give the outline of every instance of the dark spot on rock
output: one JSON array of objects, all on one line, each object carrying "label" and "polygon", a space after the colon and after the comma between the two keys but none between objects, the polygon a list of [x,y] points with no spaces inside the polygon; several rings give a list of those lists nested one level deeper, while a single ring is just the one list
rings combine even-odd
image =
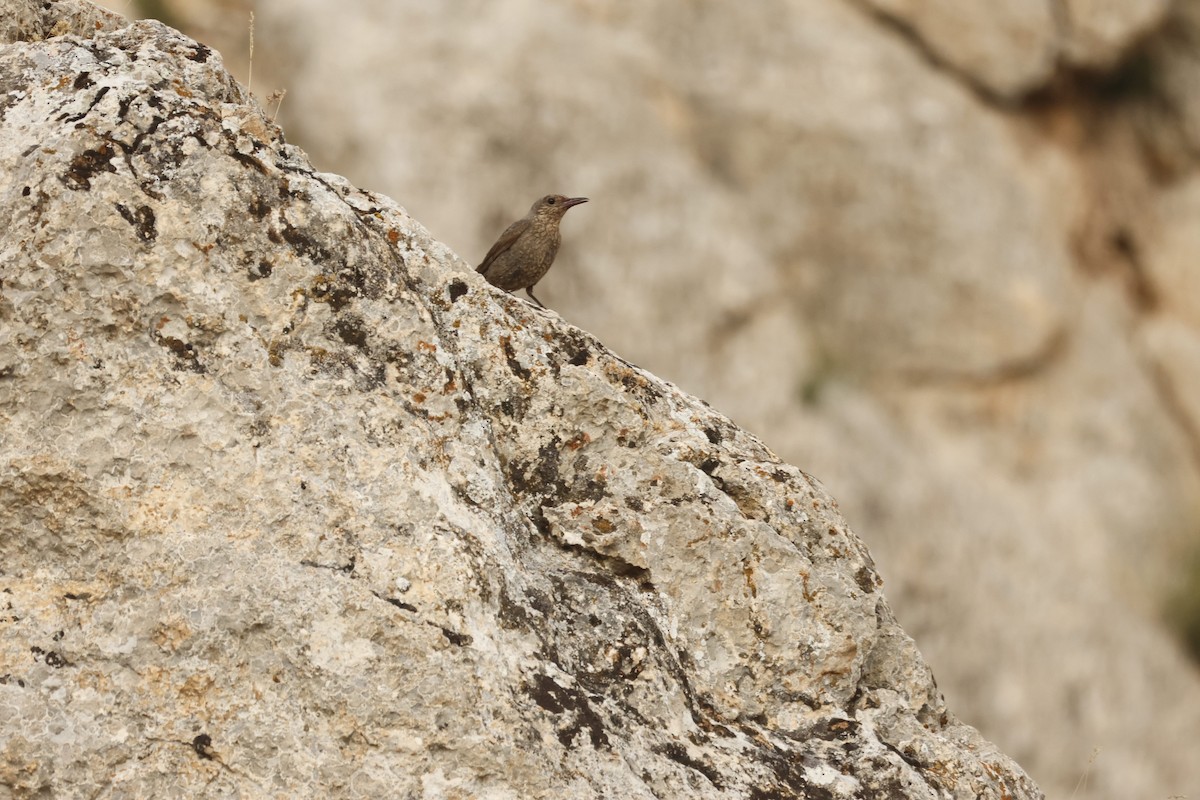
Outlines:
[{"label": "dark spot on rock", "polygon": [[[831,790],[825,787],[813,784],[807,779],[805,760],[793,753],[774,746],[761,747],[756,750],[756,760],[774,772],[775,781],[769,784],[752,787],[747,796],[749,800],[835,800],[835,796]],[[908,795],[907,791],[896,793],[885,791],[872,793],[866,796],[883,798],[904,797]]]},{"label": "dark spot on rock", "polygon": [[261,220],[267,216],[271,209],[270,205],[262,198],[256,197],[250,202],[249,209],[251,214],[256,218]]},{"label": "dark spot on rock", "polygon": [[312,282],[310,295],[315,301],[328,303],[331,309],[336,312],[345,308],[358,294],[356,290],[351,287],[343,285],[326,275],[320,275]]},{"label": "dark spot on rock", "polygon": [[284,240],[299,254],[321,264],[326,264],[334,261],[332,254],[322,241],[300,229],[285,223],[282,233]]},{"label": "dark spot on rock", "polygon": [[718,444],[722,441],[722,435],[719,429],[712,427],[705,427],[704,430],[706,436],[710,442],[715,445]]},{"label": "dark spot on rock", "polygon": [[859,588],[865,593],[871,593],[879,586],[878,577],[875,572],[868,567],[864,565],[857,570],[855,574],[855,581]]},{"label": "dark spot on rock", "polygon": [[27,197],[30,195],[31,191],[31,187],[27,186],[25,186],[22,191],[22,196]]},{"label": "dark spot on rock", "polygon": [[266,166],[256,158],[250,155],[236,151],[229,153],[235,160],[250,167],[260,173],[265,175],[269,173]]},{"label": "dark spot on rock", "polygon": [[260,260],[258,264],[248,269],[247,273],[250,280],[258,280],[269,277],[273,271],[272,265],[265,260]]},{"label": "dark spot on rock", "polygon": [[506,361],[511,371],[523,380],[528,381],[532,376],[531,371],[520,363],[516,356],[516,353],[511,343],[510,337],[506,336],[502,336],[500,342],[505,355]]},{"label": "dark spot on rock", "polygon": [[569,363],[576,366],[585,366],[589,361],[591,357],[591,353],[587,348],[583,348],[574,353],[569,359]]},{"label": "dark spot on rock", "polygon": [[636,512],[642,512],[644,509],[644,504],[640,497],[633,496],[629,496],[624,499],[625,506]]},{"label": "dark spot on rock", "polygon": [[630,579],[644,589],[652,588],[651,573],[648,569],[615,557],[608,559],[605,563],[614,576]]},{"label": "dark spot on rock", "polygon": [[372,593],[380,599],[400,609],[414,613],[417,613],[417,608],[410,604],[403,602],[396,598],[386,596],[376,591]]},{"label": "dark spot on rock", "polygon": [[343,314],[333,324],[334,331],[342,341],[349,345],[365,351],[367,350],[368,333],[363,320],[357,314]]},{"label": "dark spot on rock", "polygon": [[202,44],[196,43],[191,52],[187,54],[187,58],[198,63],[205,63],[209,58],[211,54],[211,49]]},{"label": "dark spot on rock", "polygon": [[527,685],[526,690],[530,697],[540,706],[551,713],[570,716],[559,724],[557,731],[558,738],[564,747],[573,747],[577,734],[585,729],[594,748],[609,748],[610,744],[601,719],[591,706],[585,694],[578,689],[559,686],[549,675],[535,675],[532,685]]},{"label": "dark spot on rock", "polygon": [[664,756],[703,775],[717,789],[723,788],[723,784],[719,770],[704,761],[690,757],[682,745],[674,742],[666,744],[653,746],[653,752]]},{"label": "dark spot on rock", "polygon": [[624,389],[637,397],[647,406],[655,405],[662,397],[662,392],[649,381],[631,370],[627,370],[620,377],[620,382]]},{"label": "dark spot on rock", "polygon": [[90,73],[85,71],[79,74],[73,83],[73,88],[77,90],[86,89],[96,84],[90,77]]},{"label": "dark spot on rock", "polygon": [[104,172],[115,173],[116,169],[111,162],[115,152],[110,144],[106,143],[97,148],[85,150],[73,159],[63,179],[68,188],[74,190],[91,190],[91,180],[97,173]]},{"label": "dark spot on rock", "polygon": [[53,641],[59,642],[64,638],[65,634],[64,630],[59,630],[51,637]]},{"label": "dark spot on rock", "polygon": [[299,562],[302,566],[306,566],[311,568],[326,569],[337,572],[340,572],[347,575],[353,573],[356,565],[356,557],[352,556],[348,562],[344,564],[325,564],[307,559],[303,559]]},{"label": "dark spot on rock", "polygon": [[511,597],[507,588],[501,585],[498,595],[498,606],[497,617],[501,627],[508,630],[530,630],[532,623],[531,613],[522,605]]},{"label": "dark spot on rock", "polygon": [[61,668],[69,665],[69,663],[62,655],[55,651],[50,651],[45,654],[44,660],[47,665],[54,668]]},{"label": "dark spot on rock", "polygon": [[443,626],[439,626],[444,637],[452,644],[459,647],[468,646],[473,642],[472,636],[465,634],[461,634]]},{"label": "dark spot on rock", "polygon": [[544,617],[549,618],[553,617],[556,610],[556,605],[553,598],[548,593],[535,589],[525,589],[526,593],[529,598],[529,606]]},{"label": "dark spot on rock", "polygon": [[157,238],[156,218],[152,209],[146,205],[139,206],[136,210],[132,210],[119,202],[116,207],[121,216],[134,227],[140,240],[144,242],[152,242]]},{"label": "dark spot on rock", "polygon": [[455,279],[450,284],[448,290],[450,301],[454,302],[461,297],[468,293],[469,288],[465,282]]},{"label": "dark spot on rock", "polygon": [[519,422],[523,420],[527,414],[531,403],[530,398],[526,397],[508,397],[500,402],[499,407],[501,412],[507,417],[515,422]]},{"label": "dark spot on rock", "polygon": [[844,741],[855,738],[858,734],[860,723],[853,719],[841,718],[829,718],[819,722],[807,731],[807,736],[828,741]]},{"label": "dark spot on rock", "polygon": [[212,739],[208,734],[202,733],[193,738],[191,744],[192,748],[200,758],[207,760],[214,760],[216,757],[216,753],[212,746]]},{"label": "dark spot on rock", "polygon": [[300,486],[301,490],[307,490],[308,486],[307,482],[302,480],[300,482]]},{"label": "dark spot on rock", "polygon": [[87,126],[79,122],[90,113],[100,102],[106,94],[110,91],[111,87],[104,86],[100,88],[85,110],[77,114],[72,115],[64,114],[59,117],[58,120],[65,123],[76,123],[75,128],[82,129]]},{"label": "dark spot on rock", "polygon": [[166,336],[156,331],[153,336],[157,343],[176,357],[175,370],[188,370],[202,375],[207,371],[205,366],[200,361],[193,345],[171,336]]},{"label": "dark spot on rock", "polygon": [[706,474],[712,477],[714,471],[720,466],[720,462],[716,459],[708,458],[700,462],[697,467]]},{"label": "dark spot on rock", "polygon": [[14,684],[24,689],[26,685],[23,679],[17,678],[7,673],[0,676],[0,685],[5,685]]}]

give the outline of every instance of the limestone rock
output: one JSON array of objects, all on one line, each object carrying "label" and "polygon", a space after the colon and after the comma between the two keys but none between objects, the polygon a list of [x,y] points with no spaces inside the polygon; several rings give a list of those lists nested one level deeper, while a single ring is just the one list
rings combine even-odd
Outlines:
[{"label": "limestone rock", "polygon": [[1062,6],[1065,17],[1066,37],[1064,44],[1065,56],[1070,63],[1095,70],[1111,68],[1136,44],[1164,21],[1172,5],[1168,0],[1066,0]]},{"label": "limestone rock", "polygon": [[1057,71],[1059,62],[1093,70],[1109,69],[1163,20],[1169,9],[1167,0],[1025,0],[1002,3],[961,3],[954,0],[864,0],[871,7],[912,33],[933,57],[988,93],[1007,99],[1016,99],[1047,84]]},{"label": "limestone rock", "polygon": [[[619,358],[584,333],[489,286],[393,202],[314,169],[226,73],[217,52],[149,21],[85,36],[12,35],[0,53],[0,500],[8,511],[0,520],[0,786],[11,796],[218,796],[1036,798],[1042,795],[1014,763],[949,713],[912,641],[893,620],[870,557],[821,485],[697,400]],[[87,7],[65,0],[45,7],[66,20]]]},{"label": "limestone rock", "polygon": [[972,82],[1002,97],[1017,97],[1040,86],[1054,74],[1058,50],[1058,40],[1052,0],[1019,0],[1002,3],[961,3],[954,0],[865,0],[869,5],[911,31],[933,55]]},{"label": "limestone rock", "polygon": [[123,17],[90,3],[48,3],[41,0],[6,0],[3,8],[5,13],[0,19],[0,42],[27,41],[39,41],[49,37],[71,34],[82,36],[89,36],[103,30],[113,30],[124,24]]},{"label": "limestone rock", "polygon": [[[933,667],[951,708],[1018,760],[1052,796],[1104,800],[1193,794],[1200,766],[1188,744],[1200,738],[1200,675],[1162,624],[1159,603],[1200,517],[1200,449],[1160,378],[1190,385],[1188,333],[1172,323],[1144,341],[1148,319],[1191,314],[1193,204],[1167,189],[1136,143],[1112,146],[1137,109],[1148,122],[1172,120],[1156,157],[1184,171],[1200,149],[1196,1],[1179,2],[1145,45],[1148,54],[1028,103],[1001,103],[919,37],[857,4],[824,0],[690,1],[600,2],[361,0],[349,9],[319,0],[257,0],[254,86],[259,95],[288,88],[279,119],[318,164],[397,197],[441,239],[476,264],[499,230],[542,192],[561,189],[593,197],[585,216],[576,219],[539,297],[618,352],[709,401],[828,485],[886,575],[890,606]],[[180,0],[169,7],[191,11],[240,77],[245,75],[247,0]],[[1004,17],[1005,3],[957,3],[948,13]],[[1126,286],[1152,284],[1162,302],[1154,309]],[[1070,71],[1064,24],[1052,46]],[[1124,3],[1130,19],[1159,4]],[[216,40],[217,19],[233,34]]]}]

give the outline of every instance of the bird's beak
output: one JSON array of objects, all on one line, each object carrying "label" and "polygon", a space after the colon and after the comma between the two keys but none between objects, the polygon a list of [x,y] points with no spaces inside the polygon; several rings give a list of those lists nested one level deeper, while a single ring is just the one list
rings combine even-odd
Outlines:
[{"label": "bird's beak", "polygon": [[579,197],[575,198],[566,198],[562,204],[564,210],[577,205],[588,202],[588,198],[584,197]]}]

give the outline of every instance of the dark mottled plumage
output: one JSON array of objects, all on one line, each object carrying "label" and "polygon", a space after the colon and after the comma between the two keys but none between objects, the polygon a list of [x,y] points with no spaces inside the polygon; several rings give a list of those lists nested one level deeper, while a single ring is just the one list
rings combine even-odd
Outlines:
[{"label": "dark mottled plumage", "polygon": [[569,208],[588,201],[586,197],[573,198],[552,194],[535,201],[528,214],[508,227],[489,251],[477,269],[491,284],[508,291],[523,289],[541,307],[545,307],[532,293],[532,289],[551,267],[561,242],[559,227],[562,217]]}]

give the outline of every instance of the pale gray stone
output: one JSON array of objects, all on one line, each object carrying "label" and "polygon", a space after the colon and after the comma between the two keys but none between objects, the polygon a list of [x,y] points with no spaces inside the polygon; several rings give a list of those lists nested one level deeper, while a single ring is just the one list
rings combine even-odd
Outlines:
[{"label": "pale gray stone", "polygon": [[1014,101],[1049,84],[1062,65],[1098,70],[1111,68],[1162,22],[1171,5],[1165,0],[1015,0],[993,3],[959,2],[955,0],[862,0],[865,4],[894,21],[917,40],[931,57],[959,76],[997,98]]},{"label": "pale gray stone", "polygon": [[1057,0],[1014,0],[996,3],[959,2],[955,0],[863,0],[864,4],[887,16],[913,35],[930,54],[950,70],[990,93],[1006,98],[1016,98],[1043,85],[1055,72],[1060,45],[1054,5]]},{"label": "pale gray stone", "polygon": [[[1190,202],[1159,204],[1185,184],[1200,149],[1196,0],[1172,3],[1170,18],[1108,70],[1077,72],[1068,58],[1030,102],[1001,101],[921,39],[860,4],[827,0],[605,2],[361,0],[349,6],[317,0],[256,0],[255,92],[289,89],[279,117],[317,164],[399,198],[438,237],[476,264],[502,227],[553,186],[593,197],[538,296],[619,353],[706,399],[828,485],[887,576],[888,601],[933,668],[953,710],[1018,760],[1052,796],[1107,800],[1188,794],[1199,783],[1200,675],[1162,619],[1162,604],[1196,535],[1200,492],[1197,425],[1186,417],[1190,348],[1174,317],[1193,307]],[[246,78],[248,0],[180,0],[169,5]],[[996,3],[960,3],[946,13],[1006,14]]]},{"label": "pale gray stone", "polygon": [[314,169],[225,72],[218,53],[154,22],[81,37],[10,36],[0,56],[0,503],[0,789],[15,797],[620,797],[1041,798],[1041,793],[1012,761],[949,713],[914,643],[893,620],[870,556],[820,484],[695,398],[619,358],[584,332],[491,287],[393,202]]}]

